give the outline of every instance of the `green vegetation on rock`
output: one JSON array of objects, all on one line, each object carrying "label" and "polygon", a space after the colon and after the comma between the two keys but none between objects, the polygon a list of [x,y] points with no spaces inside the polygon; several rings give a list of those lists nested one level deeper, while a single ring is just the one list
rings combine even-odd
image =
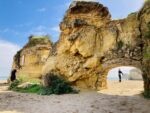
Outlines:
[{"label": "green vegetation on rock", "polygon": [[73,93],[77,93],[77,91],[72,88],[69,83],[70,82],[68,82],[64,79],[61,77],[57,75],[51,74],[51,73],[44,76],[48,76],[45,78],[47,78],[48,86],[43,88],[41,91],[41,95],[58,94]]},{"label": "green vegetation on rock", "polygon": [[[144,86],[144,90],[145,90],[143,94],[145,98],[149,98],[150,100],[150,84],[149,86],[150,82],[150,76],[149,78],[150,70],[150,21],[147,26],[148,28],[148,29],[144,36],[145,43],[143,56],[144,66],[143,64],[143,69],[144,75],[143,73],[144,83],[145,81]],[[149,2],[150,4],[150,1]]]},{"label": "green vegetation on rock", "polygon": [[146,39],[150,39],[150,21],[147,26],[148,28],[148,30],[145,34],[144,38]]},{"label": "green vegetation on rock", "polygon": [[27,45],[24,47],[32,47],[38,45],[36,44],[41,45],[45,45],[49,43],[52,43],[51,39],[50,41],[50,36],[47,35],[43,36],[31,36],[33,35],[29,36],[29,41]]},{"label": "green vegetation on rock", "polygon": [[122,40],[121,40],[117,42],[117,49],[120,50],[123,46],[124,44]]},{"label": "green vegetation on rock", "polygon": [[146,90],[142,93],[143,95],[146,99],[150,99],[150,90]]},{"label": "green vegetation on rock", "polygon": [[12,82],[9,86],[9,90],[16,90],[18,85],[20,84],[20,81],[18,80],[16,80]]},{"label": "green vegetation on rock", "polygon": [[149,46],[145,48],[144,53],[144,59],[149,59],[150,61],[150,46]]},{"label": "green vegetation on rock", "polygon": [[11,84],[9,87],[9,91],[10,90],[23,93],[38,93],[42,87],[41,85],[37,84],[33,84],[27,87],[18,87],[21,83],[21,82],[17,80],[12,83]]},{"label": "green vegetation on rock", "polygon": [[25,86],[26,87],[22,86],[21,87],[19,86],[23,83],[22,80],[16,80],[10,84],[9,89],[10,90],[23,93],[33,93],[41,95],[45,95],[58,94],[64,94],[73,93],[77,93],[77,91],[70,86],[68,82],[61,78],[57,76],[54,75],[50,77],[51,79],[50,78],[51,82],[51,85],[49,87],[45,87],[38,83],[34,83],[28,84]]},{"label": "green vegetation on rock", "polygon": [[41,79],[35,78],[31,78],[26,75],[21,74],[21,75],[18,76],[18,80],[22,82],[20,83],[30,82],[28,83],[37,84],[41,84]]}]

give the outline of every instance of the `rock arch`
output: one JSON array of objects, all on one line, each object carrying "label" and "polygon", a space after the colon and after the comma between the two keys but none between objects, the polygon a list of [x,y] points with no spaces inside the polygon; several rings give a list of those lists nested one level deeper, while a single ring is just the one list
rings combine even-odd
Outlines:
[{"label": "rock arch", "polygon": [[149,2],[145,3],[144,7],[138,12],[130,14],[127,18],[120,20],[112,20],[108,9],[101,4],[95,2],[91,2],[75,1],[70,6],[66,13],[64,18],[60,25],[61,32],[59,41],[57,42],[55,55],[50,56],[48,60],[43,68],[43,76],[47,73],[53,73],[51,72],[57,73],[63,76],[73,84],[79,87],[89,88],[96,89],[102,89],[107,87],[106,78],[109,69],[113,68],[113,67],[125,65],[126,66],[133,66],[143,70],[144,60],[143,54],[145,43],[143,43],[144,39],[144,35],[147,30],[147,25],[149,21],[148,18],[150,17],[149,13],[144,13],[150,9]]},{"label": "rock arch", "polygon": [[[101,89],[106,88],[107,85],[106,80],[106,74],[110,68],[117,66],[121,66],[121,65],[138,67],[139,69],[143,70],[143,77],[145,86],[145,90],[150,90],[150,58],[149,52],[150,44],[149,38],[145,38],[145,36],[150,37],[146,35],[150,30],[148,26],[150,23],[150,1],[147,1],[141,10],[137,12],[130,14],[127,18],[119,20],[111,20],[111,16],[108,10],[108,8],[96,2],[74,1],[70,6],[65,15],[62,22],[60,24],[60,28],[61,32],[60,37],[58,42],[53,45],[50,43],[48,43],[48,47],[47,49],[51,50],[48,58],[43,65],[41,70],[42,70],[39,74],[44,76],[48,73],[56,73],[62,76],[72,83],[72,84],[82,88]],[[45,48],[43,44],[32,45],[29,49],[40,46]],[[149,58],[145,58],[145,52]],[[26,49],[26,46],[23,48]]]},{"label": "rock arch", "polygon": [[103,64],[104,67],[103,68],[104,71],[102,72],[102,76],[98,76],[100,77],[99,80],[98,86],[97,89],[99,90],[107,88],[107,76],[109,71],[114,68],[124,66],[134,67],[140,69],[142,72],[142,65],[140,61],[137,63],[136,61],[136,64],[132,63],[132,64],[125,59],[122,59],[121,62],[119,61],[121,63],[107,64]]}]

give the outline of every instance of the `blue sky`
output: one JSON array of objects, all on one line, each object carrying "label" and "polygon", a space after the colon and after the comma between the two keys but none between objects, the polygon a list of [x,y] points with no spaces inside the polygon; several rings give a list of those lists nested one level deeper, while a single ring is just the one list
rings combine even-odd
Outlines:
[{"label": "blue sky", "polygon": [[1,39],[2,39],[18,44],[19,46],[23,46],[27,40],[27,37],[31,34],[35,34],[39,35],[44,34],[49,34],[53,37],[53,41],[56,41],[58,38],[58,26],[60,22],[61,21],[66,9],[69,2],[69,0],[0,0],[0,35]]},{"label": "blue sky", "polygon": [[[0,71],[0,76],[3,75],[8,75],[11,65],[13,56],[16,52],[18,50],[28,41],[28,36],[32,34],[39,35],[45,34],[49,34],[51,37],[52,41],[57,41],[59,36],[59,23],[61,22],[64,15],[69,5],[72,1],[73,0],[0,0],[0,63]],[[140,9],[144,1],[145,0],[97,0],[98,1],[108,7],[112,16],[113,19],[117,19],[126,17],[129,13],[136,11]],[[7,55],[6,53],[7,51],[11,52]],[[4,66],[6,64],[9,66]],[[91,0],[91,1],[95,1],[95,0]]]}]

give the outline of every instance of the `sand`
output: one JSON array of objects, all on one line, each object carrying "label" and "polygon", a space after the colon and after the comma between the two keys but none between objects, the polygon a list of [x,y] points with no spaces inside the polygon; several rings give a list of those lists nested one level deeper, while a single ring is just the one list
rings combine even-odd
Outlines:
[{"label": "sand", "polygon": [[0,113],[149,113],[150,111],[150,100],[147,100],[143,98],[140,94],[143,89],[142,82],[143,81],[124,81],[121,83],[119,83],[115,81],[109,81],[109,89],[98,92],[94,91],[82,91],[78,94],[71,94],[61,95],[41,96],[34,94],[26,94],[7,91],[7,85],[3,84],[0,84]]}]

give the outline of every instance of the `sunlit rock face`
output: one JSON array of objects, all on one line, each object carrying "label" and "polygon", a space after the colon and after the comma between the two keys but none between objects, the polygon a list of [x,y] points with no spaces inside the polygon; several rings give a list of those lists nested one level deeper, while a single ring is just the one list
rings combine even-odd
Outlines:
[{"label": "sunlit rock face", "polygon": [[32,36],[29,38],[29,42],[15,55],[13,65],[13,69],[17,69],[18,70],[17,73],[17,77],[34,78],[41,78],[41,72],[42,68],[46,61],[52,50],[52,44],[48,38],[47,36]]},{"label": "sunlit rock face", "polygon": [[[74,85],[81,88],[102,89],[107,87],[107,83],[106,80],[108,71],[112,68],[120,66],[133,66],[142,69],[143,65],[143,51],[145,44],[144,34],[148,30],[147,25],[150,16],[148,12],[150,8],[149,9],[149,5],[145,5],[140,12],[130,14],[127,18],[120,20],[114,20],[116,21],[111,20],[111,16],[109,12],[108,8],[96,2],[73,1],[66,13],[64,18],[60,24],[60,28],[61,32],[60,37],[58,42],[52,46],[48,44],[49,49],[48,50],[52,52],[44,64],[39,70],[42,70],[42,74],[43,76],[49,73],[54,73],[62,76],[69,81]],[[147,77],[147,74],[144,75]],[[29,72],[28,70],[25,72]],[[34,65],[31,66],[34,67]]]},{"label": "sunlit rock face", "polygon": [[[57,44],[57,48],[56,55],[54,56],[49,57],[48,62],[47,60],[46,64],[43,69],[43,76],[47,73],[53,72],[62,75],[74,85],[75,85],[82,88],[89,88],[96,89],[99,76],[102,70],[101,69],[101,63],[100,61],[105,51],[109,50],[110,46],[114,44],[115,44],[115,38],[116,34],[115,34],[108,29],[107,28],[105,32],[105,27],[108,28],[107,24],[111,21],[110,17],[111,17],[109,12],[108,9],[101,4],[93,2],[73,2],[70,6],[66,13],[64,18],[60,25],[61,33],[60,38]],[[110,38],[110,39],[106,46],[102,43],[107,42],[108,38]],[[104,39],[103,34],[107,34]],[[102,85],[105,87],[106,85],[107,84]]]},{"label": "sunlit rock face", "polygon": [[106,81],[108,70],[114,67],[121,66],[133,66],[141,68],[142,66],[141,62],[143,57],[142,50],[142,36],[140,26],[141,28],[141,23],[139,17],[139,13],[133,13],[129,15],[126,19],[118,20],[113,21],[109,12],[108,9],[101,4],[95,2],[91,2],[75,1],[70,6],[65,15],[63,20],[60,24],[61,33],[60,38],[57,44],[57,51],[55,56],[50,56],[43,69],[43,75],[50,72],[57,73],[63,76],[73,84],[79,87],[86,88],[101,89],[106,88],[107,84]]}]

